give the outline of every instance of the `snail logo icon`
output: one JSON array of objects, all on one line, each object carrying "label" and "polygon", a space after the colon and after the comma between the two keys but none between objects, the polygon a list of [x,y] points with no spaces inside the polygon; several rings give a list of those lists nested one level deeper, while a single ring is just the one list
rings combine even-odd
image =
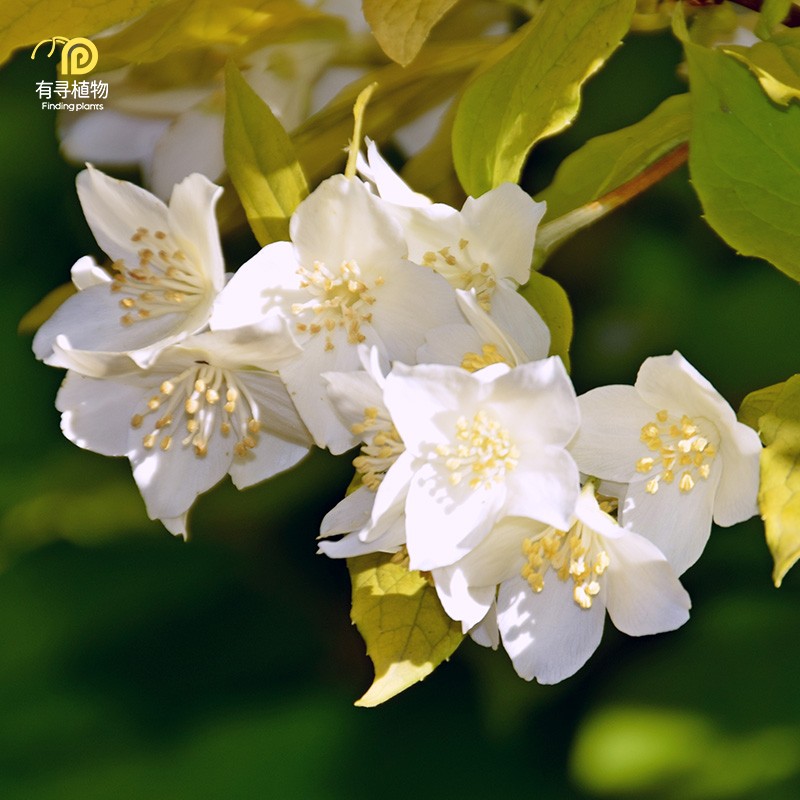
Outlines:
[{"label": "snail logo icon", "polygon": [[93,42],[83,37],[77,37],[70,39],[63,36],[56,36],[49,39],[42,40],[34,49],[30,58],[34,59],[37,51],[42,44],[51,42],[50,50],[47,54],[48,58],[53,55],[56,45],[61,43],[62,47],[60,68],[62,76],[84,75],[91,71],[96,66],[98,59],[98,51]]}]

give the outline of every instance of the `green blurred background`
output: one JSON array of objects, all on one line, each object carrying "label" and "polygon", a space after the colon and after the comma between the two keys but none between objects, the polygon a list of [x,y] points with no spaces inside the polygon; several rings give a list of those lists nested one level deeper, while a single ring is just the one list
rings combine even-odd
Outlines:
[{"label": "green blurred background", "polygon": [[[53,403],[61,375],[32,359],[29,338],[16,334],[18,321],[46,292],[67,280],[70,265],[85,252],[99,255],[74,194],[75,169],[61,162],[54,134],[54,113],[40,110],[34,83],[51,77],[24,52],[0,73],[0,251],[3,261],[2,348],[4,372],[0,516],[0,799],[55,798],[370,798],[523,796],[533,798],[797,798],[800,788],[800,576],[791,572],[779,591],[770,584],[771,563],[758,520],[714,532],[703,559],[684,576],[695,606],[688,626],[672,634],[634,641],[609,626],[599,652],[577,676],[551,688],[518,680],[505,656],[467,643],[426,681],[374,711],[351,706],[372,678],[362,642],[349,622],[349,583],[344,565],[316,556],[314,538],[321,516],[340,496],[349,479],[349,463],[319,453],[292,473],[240,494],[225,484],[198,502],[192,514],[192,540],[186,545],[146,518],[126,462],[81,451],[61,437]],[[745,393],[800,371],[800,288],[764,263],[735,257],[705,225],[684,169],[563,248],[546,267],[568,289],[577,315],[572,374],[579,392],[604,383],[632,382],[641,359],[678,348],[736,407]],[[668,35],[631,38],[587,88],[582,113],[573,129],[536,149],[525,179],[531,191],[545,186],[559,160],[588,137],[632,123],[684,86],[676,76],[680,50]]]}]

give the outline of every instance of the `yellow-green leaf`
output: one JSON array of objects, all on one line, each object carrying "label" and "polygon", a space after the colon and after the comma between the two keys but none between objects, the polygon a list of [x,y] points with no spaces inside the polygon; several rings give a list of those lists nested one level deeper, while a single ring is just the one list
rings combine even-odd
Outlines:
[{"label": "yellow-green leaf", "polygon": [[770,41],[759,42],[751,47],[736,46],[732,45],[724,47],[723,50],[747,66],[757,78],[762,88],[773,101],[784,106],[794,99],[800,99],[800,31],[791,30],[774,38]]},{"label": "yellow-green leaf", "polygon": [[43,40],[58,36],[69,38],[80,37],[89,37],[110,26],[134,18],[159,4],[164,0],[106,0],[102,2],[81,2],[77,0],[5,0],[0,6],[0,66],[4,63],[15,49],[36,44]]},{"label": "yellow-green leaf", "polygon": [[229,62],[226,72],[226,106],[224,136],[225,159],[228,172],[239,196],[254,234],[262,246],[271,242],[289,239],[289,219],[297,206],[308,194],[307,183],[288,135],[269,108],[250,87],[233,64]]},{"label": "yellow-green leaf", "polygon": [[764,0],[760,10],[759,18],[754,32],[761,38],[765,39],[769,37],[775,27],[785,20],[789,14],[793,5],[792,0]]},{"label": "yellow-green leaf", "polygon": [[579,111],[581,86],[598,70],[619,44],[629,27],[635,6],[634,0],[547,0],[529,23],[522,27],[493,57],[493,63],[478,73],[465,91],[458,107],[453,132],[453,155],[457,173],[467,194],[478,196],[505,181],[517,182],[528,153],[535,143],[562,130],[570,124]]},{"label": "yellow-green leaf", "polygon": [[592,139],[565,159],[558,168],[553,181],[536,199],[547,202],[546,221],[555,219],[606,194],[634,177],[674,148],[688,140],[691,126],[691,116],[688,93],[668,98],[646,117],[633,125]]},{"label": "yellow-green leaf", "polygon": [[761,455],[761,482],[759,492],[759,505],[765,524],[767,542],[774,560],[773,581],[779,587],[785,575],[800,557],[800,375],[796,375],[782,385],[770,409],[759,418],[759,428],[762,441],[767,445]]},{"label": "yellow-green leaf", "polygon": [[689,69],[692,101],[692,130],[690,139],[689,166],[693,185],[701,201],[706,220],[725,241],[743,255],[764,258],[796,280],[800,280],[800,160],[800,105],[794,102],[782,109],[770,101],[748,70],[725,53],[686,42],[685,47]]},{"label": "yellow-green leaf", "polygon": [[573,333],[573,318],[570,304],[566,292],[554,279],[537,272],[532,272],[530,279],[519,291],[531,305],[541,316],[550,330],[551,338],[550,355],[558,355],[562,360],[569,371],[570,367],[569,350]]},{"label": "yellow-green leaf", "polygon": [[758,431],[760,418],[768,412],[774,405],[785,385],[784,381],[750,393],[743,400],[738,412],[739,421]]},{"label": "yellow-green leaf", "polygon": [[374,665],[375,679],[368,691],[355,704],[359,706],[375,707],[426,677],[455,651],[463,637],[460,624],[450,619],[443,610],[433,587],[419,571],[410,571],[396,556],[379,553],[347,559],[352,585],[352,618],[367,646],[367,653]]},{"label": "yellow-green leaf", "polygon": [[411,62],[417,54],[426,40],[432,28],[451,7],[455,4],[458,0],[364,0],[363,7],[364,15],[382,49],[391,59],[404,66]]}]

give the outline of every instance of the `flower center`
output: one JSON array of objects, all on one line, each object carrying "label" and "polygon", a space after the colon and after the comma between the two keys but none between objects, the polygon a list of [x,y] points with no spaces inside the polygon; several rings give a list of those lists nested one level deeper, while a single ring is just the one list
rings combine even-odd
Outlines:
[{"label": "flower center", "polygon": [[511,471],[517,466],[519,459],[519,451],[512,441],[508,429],[504,427],[484,410],[479,410],[469,422],[463,415],[456,421],[454,443],[450,445],[439,444],[436,448],[437,454],[445,459],[445,465],[450,472],[449,481],[454,487],[467,477],[470,485],[474,490],[482,485],[487,489],[491,488],[494,482],[501,482],[507,473]]},{"label": "flower center", "polygon": [[[309,332],[313,335],[325,333],[325,350],[333,350],[334,346],[331,335],[338,327],[346,330],[348,344],[358,344],[366,340],[360,329],[361,323],[369,323],[373,320],[370,308],[375,302],[356,262],[349,260],[341,263],[337,270],[328,268],[324,263],[315,261],[311,270],[301,267],[297,272],[301,279],[300,287],[308,290],[312,297],[308,302],[292,304],[291,312],[296,315],[303,315],[303,319],[295,325],[299,332]],[[374,281],[374,286],[380,286],[385,282],[381,276]]]},{"label": "flower center", "polygon": [[503,363],[512,366],[500,352],[497,346],[493,344],[484,344],[480,354],[472,352],[466,352],[462,360],[461,367],[470,372],[475,372],[485,367],[498,363]]},{"label": "flower center", "polygon": [[180,437],[185,429],[186,436],[179,440],[182,447],[192,446],[197,457],[204,457],[215,428],[225,437],[235,435],[234,455],[243,457],[258,444],[257,435],[261,428],[258,406],[246,387],[229,371],[203,363],[194,365],[178,375],[162,382],[158,392],[148,400],[142,413],[133,414],[131,426],[137,429],[143,427],[150,416],[157,417],[150,425],[150,430],[143,438],[143,445],[148,450],[158,446],[166,453],[173,445],[173,437]]},{"label": "flower center", "polygon": [[601,546],[598,538],[590,528],[579,521],[567,532],[550,528],[538,538],[524,540],[522,548],[527,561],[520,572],[535,593],[540,593],[544,587],[544,578],[549,568],[553,569],[558,579],[564,582],[571,580],[573,584],[573,601],[583,609],[591,608],[594,597],[601,592],[601,579],[610,563],[608,554]]},{"label": "flower center", "polygon": [[131,268],[122,260],[115,261],[112,266],[116,273],[111,284],[111,292],[125,294],[118,303],[124,312],[120,319],[122,325],[129,326],[139,321],[175,312],[187,312],[197,304],[205,292],[197,270],[169,233],[159,230],[152,233],[145,228],[139,227],[130,240],[142,246],[138,251],[139,262],[136,267]]},{"label": "flower center", "polygon": [[364,412],[364,421],[351,426],[351,432],[364,438],[360,455],[353,460],[353,464],[362,479],[362,483],[372,491],[376,491],[387,471],[405,449],[404,445],[391,420],[374,407],[367,407]]},{"label": "flower center", "polygon": [[423,266],[429,267],[446,279],[453,288],[467,290],[474,289],[480,306],[488,313],[491,309],[491,300],[496,284],[495,274],[489,263],[483,262],[476,266],[474,261],[469,255],[467,249],[469,241],[465,239],[461,239],[458,244],[458,255],[454,255],[451,247],[445,247],[437,251],[428,251],[423,254],[422,261]]},{"label": "flower center", "polygon": [[712,463],[717,452],[716,447],[702,431],[696,421],[686,415],[679,419],[663,409],[656,413],[656,419],[642,427],[640,439],[652,454],[638,459],[636,463],[636,471],[647,475],[659,468],[659,472],[646,483],[646,492],[656,494],[662,481],[667,484],[673,483],[679,473],[678,486],[681,493],[689,493],[698,481],[708,479]]}]

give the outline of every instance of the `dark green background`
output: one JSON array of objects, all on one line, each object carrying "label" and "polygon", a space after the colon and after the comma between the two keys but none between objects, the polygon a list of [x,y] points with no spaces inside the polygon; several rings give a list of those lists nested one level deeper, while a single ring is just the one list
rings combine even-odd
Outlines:
[{"label": "dark green background", "polygon": [[[795,798],[800,792],[800,577],[791,572],[779,592],[770,583],[771,562],[758,521],[714,532],[703,559],[683,578],[695,604],[689,624],[675,633],[636,641],[620,635],[609,625],[598,653],[577,676],[553,688],[517,680],[504,654],[484,651],[468,642],[427,681],[374,711],[351,707],[371,679],[363,646],[348,618],[349,585],[344,564],[316,556],[314,538],[322,514],[339,498],[350,476],[347,462],[320,453],[292,473],[241,494],[226,484],[199,501],[192,514],[193,539],[186,545],[146,518],[126,462],[80,451],[60,436],[53,402],[61,375],[35,361],[16,323],[46,292],[67,280],[70,265],[85,252],[99,255],[73,192],[76,169],[61,162],[54,135],[54,114],[40,110],[34,82],[53,77],[23,53],[0,73],[0,253],[3,265],[0,532],[0,793],[2,800],[60,798],[357,798],[472,797]],[[706,226],[683,170],[564,247],[547,266],[572,296],[577,317],[572,373],[579,392],[603,383],[632,382],[641,359],[678,348],[737,406],[744,394],[800,371],[800,288],[763,263],[735,257]],[[534,150],[526,179],[531,190],[544,186],[559,160],[589,136],[634,122],[683,85],[675,76],[680,50],[668,36],[632,38],[587,88],[582,114],[572,130]]]}]

